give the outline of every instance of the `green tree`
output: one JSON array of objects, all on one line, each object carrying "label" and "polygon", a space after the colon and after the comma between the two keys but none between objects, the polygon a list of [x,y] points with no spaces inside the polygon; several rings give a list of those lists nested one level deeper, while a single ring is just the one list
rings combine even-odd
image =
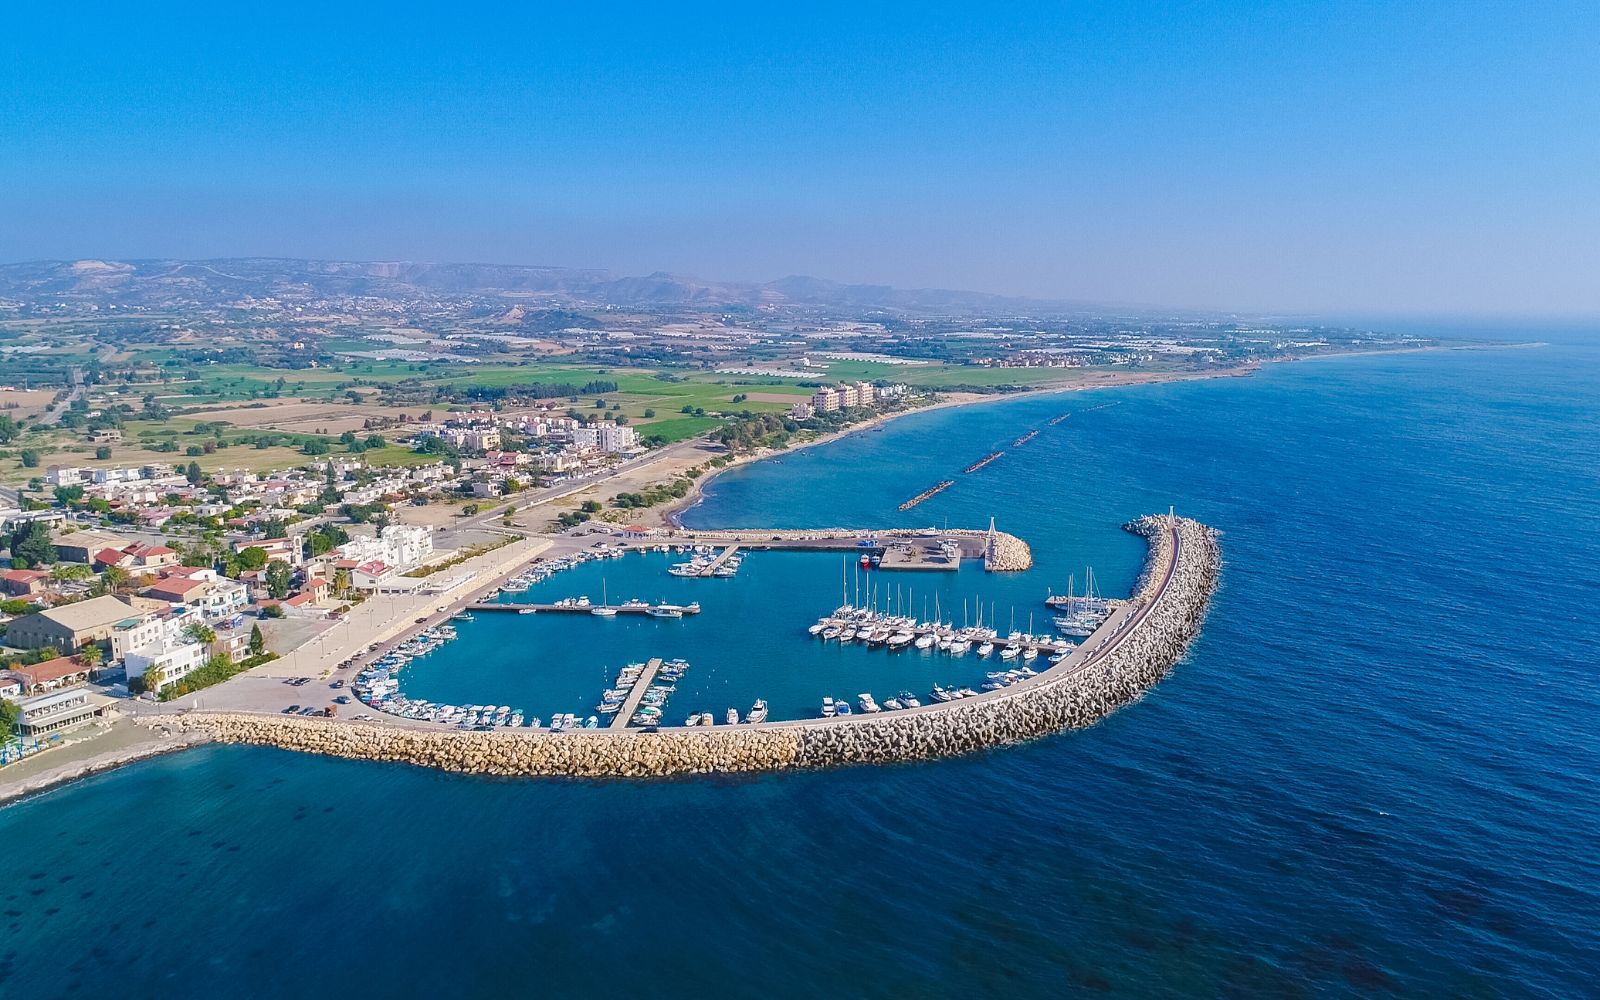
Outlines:
[{"label": "green tree", "polygon": [[32,521],[22,526],[11,536],[10,543],[13,568],[23,569],[49,565],[56,561],[55,549],[48,526],[41,521]]},{"label": "green tree", "polygon": [[643,417],[646,419],[653,419],[656,415],[655,410],[651,408],[646,408],[643,412]]},{"label": "green tree", "polygon": [[85,644],[78,652],[79,659],[91,669],[95,668],[103,661],[104,651],[98,644],[91,642]]},{"label": "green tree", "polygon": [[0,699],[0,733],[7,735],[13,733],[16,725],[21,717],[21,710],[18,705],[8,700]]},{"label": "green tree", "polygon": [[270,598],[277,600],[288,598],[291,584],[291,570],[287,563],[275,559],[266,566],[266,584]]},{"label": "green tree", "polygon": [[8,444],[21,434],[21,427],[10,414],[0,414],[0,444]]},{"label": "green tree", "polygon": [[189,483],[193,485],[199,485],[203,480],[203,474],[200,465],[196,461],[191,461],[188,465],[186,472],[186,477]]},{"label": "green tree", "polygon": [[240,567],[244,570],[255,571],[266,567],[268,560],[268,555],[265,549],[259,546],[250,546],[238,553],[238,560]]},{"label": "green tree", "polygon": [[20,454],[21,462],[24,468],[35,468],[39,466],[40,462],[40,453],[34,449],[23,449]]},{"label": "green tree", "polygon": [[53,583],[64,583],[87,579],[94,575],[91,567],[85,564],[64,563],[56,565],[50,572],[50,577]]},{"label": "green tree", "polygon": [[198,623],[189,626],[185,631],[188,636],[193,642],[208,646],[217,640],[217,634],[212,627]]},{"label": "green tree", "polygon": [[253,623],[248,643],[248,650],[252,656],[259,656],[265,652],[265,642],[263,634],[258,624]]},{"label": "green tree", "polygon": [[132,577],[129,571],[119,566],[111,565],[105,568],[101,575],[101,580],[106,593],[119,593],[127,589],[132,584]]},{"label": "green tree", "polygon": [[95,448],[95,458],[98,460],[109,460],[112,456],[112,449],[108,446],[102,445]]}]

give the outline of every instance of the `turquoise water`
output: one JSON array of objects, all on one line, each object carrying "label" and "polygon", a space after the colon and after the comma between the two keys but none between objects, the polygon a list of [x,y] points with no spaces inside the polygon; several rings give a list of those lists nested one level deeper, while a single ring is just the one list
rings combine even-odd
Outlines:
[{"label": "turquoise water", "polygon": [[[1147,698],[1092,729],[954,761],[810,774],[647,783],[483,781],[253,748],[213,748],[143,763],[0,810],[12,873],[5,883],[0,995],[71,995],[109,987],[126,996],[486,995],[629,989],[651,995],[1214,996],[1354,995],[1569,996],[1589,994],[1600,962],[1596,649],[1600,600],[1600,350],[1570,343],[1536,350],[1453,352],[1276,366],[1255,378],[1023,400],[929,414],[722,477],[689,521],[699,525],[982,524],[990,516],[1033,543],[1040,566],[1027,575],[946,583],[1021,612],[1089,562],[1112,593],[1131,584],[1142,546],[1116,526],[1169,503],[1224,530],[1224,584],[1192,656]],[[838,602],[835,557],[754,553],[735,581],[674,581],[643,557],[591,565],[542,585],[548,596],[597,591],[603,573],[613,599],[697,596],[708,608],[700,621],[480,620],[451,655],[418,667],[412,694],[551,707],[538,698],[588,699],[603,666],[654,652],[689,657],[707,688],[672,706],[720,711],[761,694],[804,711],[815,695],[895,688],[916,657],[830,652],[794,630]],[[1067,409],[1078,413],[905,517],[895,504]]]}]

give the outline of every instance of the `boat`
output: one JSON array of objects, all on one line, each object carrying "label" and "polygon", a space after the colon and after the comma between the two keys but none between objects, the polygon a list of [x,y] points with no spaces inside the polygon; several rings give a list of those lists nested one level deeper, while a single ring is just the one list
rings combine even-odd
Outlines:
[{"label": "boat", "polygon": [[829,696],[825,696],[822,701],[821,714],[824,717],[834,717],[837,713],[836,705],[833,698]]},{"label": "boat", "polygon": [[901,710],[904,706],[900,701],[894,698],[887,698],[882,704],[882,708],[886,711],[896,711]]},{"label": "boat", "polygon": [[935,685],[930,692],[932,698],[937,702],[945,703],[953,700],[954,696],[951,692],[942,687]]},{"label": "boat", "polygon": [[977,647],[977,652],[980,657],[986,657],[992,654],[995,648],[994,643],[989,641],[985,641]]},{"label": "boat", "polygon": [[837,716],[847,716],[853,714],[848,702],[843,699],[836,699],[834,703],[835,705],[835,711]]},{"label": "boat", "polygon": [[753,704],[745,719],[746,723],[760,723],[766,721],[768,714],[768,706],[766,701],[762,699],[757,699]]},{"label": "boat", "polygon": [[701,724],[704,726],[712,726],[715,724],[713,715],[709,712],[705,712],[701,714]]},{"label": "boat", "polygon": [[684,724],[687,727],[697,727],[700,723],[700,717],[698,713],[690,713],[687,717]]},{"label": "boat", "polygon": [[475,620],[474,616],[469,611],[462,611],[452,616],[452,620],[470,622]]},{"label": "boat", "polygon": [[919,649],[927,649],[933,646],[937,640],[934,634],[930,632],[918,636],[914,643],[915,647]]},{"label": "boat", "polygon": [[737,725],[740,721],[738,712],[734,707],[727,710],[726,719],[726,724],[731,725]]},{"label": "boat", "polygon": [[683,611],[675,607],[661,606],[656,607],[647,607],[646,614],[652,617],[679,619],[683,618]]},{"label": "boat", "polygon": [[905,708],[916,708],[921,706],[921,702],[909,691],[901,691],[898,695],[898,700]]},{"label": "boat", "polygon": [[813,636],[819,635],[826,627],[824,623],[819,621],[819,622],[808,627],[808,633]]},{"label": "boat", "polygon": [[[603,590],[602,605],[591,609],[590,614],[603,617],[612,617],[616,616],[618,612],[616,608],[610,607],[605,592],[605,584],[603,580]],[[587,604],[587,598],[583,598],[582,602]]]},{"label": "boat", "polygon": [[858,695],[858,703],[862,712],[868,714],[874,714],[880,712],[881,708],[876,702],[870,692],[864,692]]}]

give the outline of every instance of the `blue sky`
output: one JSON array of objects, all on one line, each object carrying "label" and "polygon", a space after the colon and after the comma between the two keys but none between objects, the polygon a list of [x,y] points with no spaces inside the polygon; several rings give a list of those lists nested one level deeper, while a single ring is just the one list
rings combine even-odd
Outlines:
[{"label": "blue sky", "polygon": [[0,40],[0,259],[269,255],[525,262],[761,280],[787,274],[1091,300],[1225,309],[1482,314],[1600,314],[1600,5],[1469,3],[1201,3],[836,7],[493,5],[386,5],[358,11],[300,4],[120,7],[24,5],[9,12]]}]

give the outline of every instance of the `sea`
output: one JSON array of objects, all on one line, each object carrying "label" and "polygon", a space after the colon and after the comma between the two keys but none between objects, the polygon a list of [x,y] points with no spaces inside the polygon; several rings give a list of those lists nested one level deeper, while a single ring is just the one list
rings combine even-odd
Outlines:
[{"label": "sea", "polygon": [[[814,715],[823,696],[888,695],[981,678],[981,664],[819,643],[804,627],[845,600],[1044,631],[1044,596],[1094,579],[1112,597],[1131,587],[1145,549],[1121,524],[1170,507],[1222,530],[1223,582],[1192,652],[1147,696],[1091,728],[953,760],[818,772],[644,782],[488,779],[242,747],[202,747],[76,782],[0,809],[0,996],[254,997],[638,995],[656,997],[1251,997],[1342,996],[1561,997],[1596,995],[1600,942],[1600,338],[1575,335],[1541,345],[1331,358],[1268,366],[1253,376],[1026,397],[930,412],[719,476],[686,520],[696,527],[998,526],[1030,542],[1037,565],[1025,574],[867,572],[839,554],[751,553],[734,579],[673,579],[662,554],[595,562],[551,578],[520,599],[700,600],[704,614],[679,621],[480,613],[451,645],[411,665],[404,686],[413,696],[586,714],[617,667],[654,654],[692,662],[667,715],[772,704],[774,718]],[[957,484],[909,512],[897,505],[946,477]],[[1006,454],[973,474],[961,470],[992,450]]]}]

